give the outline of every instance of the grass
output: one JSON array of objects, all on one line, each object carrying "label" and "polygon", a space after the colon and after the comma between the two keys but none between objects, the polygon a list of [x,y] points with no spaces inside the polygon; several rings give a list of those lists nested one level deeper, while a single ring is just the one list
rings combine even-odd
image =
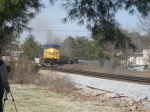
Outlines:
[{"label": "grass", "polygon": [[[110,98],[103,96],[96,97],[91,95],[92,96],[88,95],[86,98],[84,95],[70,94],[65,94],[53,92],[47,88],[45,87],[38,86],[26,84],[25,85],[19,84],[10,84],[12,92],[18,112],[131,112],[129,111],[136,112],[149,112],[149,108],[144,107],[146,109],[143,109],[143,106],[142,103],[138,102],[134,102],[130,100],[126,100],[123,98]],[[11,97],[9,93],[8,95],[8,99],[5,104],[5,112],[15,112],[15,110],[13,102],[11,101]],[[76,90],[72,93],[76,93],[77,90]]]},{"label": "grass", "polygon": [[[75,97],[62,94],[57,94],[59,93],[52,92],[45,88],[37,87],[39,86],[29,85],[11,84],[12,92],[12,93],[14,97],[18,112],[102,112],[117,112],[115,107],[114,109],[109,106],[96,106],[94,102],[89,101],[76,98]],[[15,110],[13,103],[11,100],[7,100],[5,104],[5,111],[8,112],[14,112]],[[10,94],[8,94],[8,98],[11,99]]]}]

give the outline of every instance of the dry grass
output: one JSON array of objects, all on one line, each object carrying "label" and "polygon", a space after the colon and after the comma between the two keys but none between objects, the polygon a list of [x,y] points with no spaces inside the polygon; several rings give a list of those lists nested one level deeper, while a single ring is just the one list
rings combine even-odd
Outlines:
[{"label": "dry grass", "polygon": [[35,84],[35,85],[47,87],[53,91],[58,92],[66,92],[70,91],[70,93],[72,89],[75,88],[75,84],[68,78],[63,76],[59,76],[54,73],[50,73],[46,75],[41,74],[43,73],[38,73],[38,71],[39,67],[29,61],[24,58],[20,59],[17,63],[17,66],[15,66],[15,62],[11,62],[10,64],[12,69],[11,68],[11,73],[9,77],[10,79],[17,83],[26,84]]},{"label": "dry grass", "polygon": [[[62,94],[58,94],[50,91],[45,88],[43,88],[31,85],[25,85],[13,84],[11,86],[12,88],[12,92],[14,97],[18,112],[111,112],[117,112],[118,109],[116,107],[103,105],[95,105],[99,103],[95,101],[84,100],[83,98],[79,98],[71,96],[64,95]],[[8,100],[5,104],[5,111],[8,112],[15,112],[15,109],[12,101]],[[9,94],[7,98],[11,99]]]},{"label": "dry grass", "polygon": [[39,73],[39,76],[34,83],[35,84],[41,86],[47,87],[51,90],[57,92],[63,93],[63,92],[67,93],[65,92],[71,92],[73,88],[74,89],[75,88],[75,84],[73,83],[69,77],[58,75],[57,73],[49,72],[47,74]]},{"label": "dry grass", "polygon": [[[149,109],[140,102],[136,102],[131,100],[126,100],[126,98],[121,97],[115,98],[105,97],[105,95],[99,95],[85,92],[83,89],[73,90],[72,94],[57,94],[59,93],[49,91],[49,89],[39,86],[31,85],[27,84],[23,85],[17,84],[11,84],[12,92],[12,93],[14,97],[18,112],[111,112],[131,112],[129,111],[136,112],[149,112]],[[13,102],[11,100],[7,100],[5,104],[5,111],[8,112],[15,112],[15,110]],[[8,99],[11,99],[11,97],[9,93],[8,95]]]},{"label": "dry grass", "polygon": [[87,64],[82,65],[78,64],[74,64],[70,65],[66,65],[62,67],[69,69],[73,69],[84,70],[97,72],[106,73],[115,74],[124,75],[137,76],[142,77],[146,77],[150,78],[150,72],[144,72],[130,71],[125,70],[120,68],[121,69],[115,69],[110,67],[96,66],[95,65],[91,66],[90,66]]},{"label": "dry grass", "polygon": [[17,82],[18,83],[30,83],[34,82],[34,81],[38,74],[37,73],[38,69],[36,65],[32,64],[31,61],[30,61],[25,58],[22,58],[20,59],[16,62],[12,61],[10,62],[11,70],[10,75],[9,73],[9,78]]}]

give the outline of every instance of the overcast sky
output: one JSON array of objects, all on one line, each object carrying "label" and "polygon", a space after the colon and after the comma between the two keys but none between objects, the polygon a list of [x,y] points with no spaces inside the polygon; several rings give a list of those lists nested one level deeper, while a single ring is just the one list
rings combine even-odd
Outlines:
[{"label": "overcast sky", "polygon": [[[53,6],[50,6],[47,2],[47,0],[45,0],[45,3],[47,8],[43,9],[42,10],[35,18],[36,19],[31,20],[30,24],[28,26],[32,27],[34,29],[32,33],[35,37],[37,41],[38,41],[42,44],[48,43],[46,42],[48,38],[52,38],[50,37],[57,38],[61,38],[63,41],[66,37],[70,36],[74,37],[79,36],[86,36],[90,37],[90,35],[91,33],[86,29],[85,25],[80,26],[76,24],[78,23],[76,22],[69,22],[66,24],[62,24],[61,19],[66,17],[66,11],[60,7],[62,6],[59,4],[63,2],[62,0],[60,3],[57,3]],[[126,29],[132,29],[136,28],[136,26],[138,22],[137,16],[136,15],[134,16],[129,15],[128,13],[124,11],[120,11],[116,16],[116,18],[121,25],[122,23],[122,27]],[[20,42],[22,43],[29,33],[30,32],[24,32],[21,36]]]}]

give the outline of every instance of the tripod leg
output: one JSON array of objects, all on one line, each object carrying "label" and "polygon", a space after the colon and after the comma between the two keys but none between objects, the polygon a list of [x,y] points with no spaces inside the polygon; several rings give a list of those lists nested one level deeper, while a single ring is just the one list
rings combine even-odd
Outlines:
[{"label": "tripod leg", "polygon": [[15,101],[13,97],[12,92],[10,91],[12,99],[13,102],[15,107],[16,111],[17,112],[17,110],[16,105],[14,101]]},{"label": "tripod leg", "polygon": [[4,99],[3,106],[3,110],[4,112],[5,101],[9,99],[7,97],[7,93],[4,89]]}]

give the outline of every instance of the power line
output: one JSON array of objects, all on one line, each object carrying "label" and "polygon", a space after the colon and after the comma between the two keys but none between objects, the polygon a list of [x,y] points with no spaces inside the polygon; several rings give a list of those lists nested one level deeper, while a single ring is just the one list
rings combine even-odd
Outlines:
[{"label": "power line", "polygon": [[46,30],[38,29],[34,29],[32,30],[39,31],[50,31],[63,32],[91,32],[89,31],[77,30]]}]

